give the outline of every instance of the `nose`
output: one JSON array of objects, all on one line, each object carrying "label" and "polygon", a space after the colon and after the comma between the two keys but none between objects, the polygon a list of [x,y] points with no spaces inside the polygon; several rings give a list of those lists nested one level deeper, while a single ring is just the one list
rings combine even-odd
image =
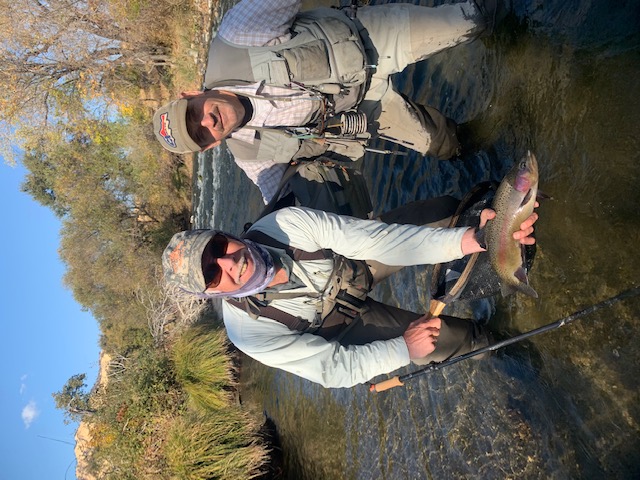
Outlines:
[{"label": "nose", "polygon": [[232,276],[237,266],[238,260],[234,254],[227,254],[217,259],[217,262],[222,271]]},{"label": "nose", "polygon": [[218,123],[216,117],[211,113],[209,113],[204,115],[202,120],[201,125],[208,128],[215,128],[216,124]]}]

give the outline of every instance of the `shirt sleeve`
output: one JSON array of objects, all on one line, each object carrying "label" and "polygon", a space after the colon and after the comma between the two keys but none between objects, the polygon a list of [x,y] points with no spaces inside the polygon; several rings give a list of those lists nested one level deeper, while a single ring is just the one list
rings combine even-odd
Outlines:
[{"label": "shirt sleeve", "polygon": [[322,248],[327,248],[346,257],[361,260],[375,260],[390,266],[405,266],[444,263],[464,256],[461,249],[462,237],[467,228],[435,228],[410,225],[388,224],[372,220],[364,220],[301,207],[289,207],[268,215],[254,224],[254,227],[279,241],[306,251],[315,251]]},{"label": "shirt sleeve", "polygon": [[238,45],[253,46],[267,46],[276,45],[287,41],[292,37],[289,31],[296,15],[299,11],[301,6],[301,0],[242,0],[224,15],[217,34],[227,41]]},{"label": "shirt sleeve", "polygon": [[229,339],[239,349],[259,362],[271,367],[281,369],[329,388],[351,387],[365,382],[380,374],[391,372],[410,363],[409,353],[402,337],[384,341],[377,341],[364,345],[344,347],[337,342],[330,342],[319,336],[293,331],[276,321],[263,317],[253,319],[240,309],[223,302],[223,317]]}]

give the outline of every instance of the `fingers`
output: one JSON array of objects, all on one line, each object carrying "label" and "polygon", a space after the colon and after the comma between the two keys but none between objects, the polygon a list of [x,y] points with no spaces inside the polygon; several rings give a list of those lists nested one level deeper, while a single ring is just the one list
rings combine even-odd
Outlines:
[{"label": "fingers", "polygon": [[534,229],[533,225],[537,221],[539,217],[537,213],[533,212],[525,221],[520,224],[520,230],[513,233],[513,238],[520,241],[521,244],[527,245],[531,245],[535,244],[535,238],[529,236],[533,233]]},{"label": "fingers", "polygon": [[441,320],[437,317],[429,318],[428,314],[411,323],[403,335],[408,349],[410,358],[415,359],[425,357],[434,351],[440,334]]},{"label": "fingers", "polygon": [[486,224],[488,220],[492,220],[496,217],[496,213],[494,210],[490,209],[484,209],[481,211],[480,218],[480,223],[479,228],[483,228]]},{"label": "fingers", "polygon": [[533,212],[524,222],[522,222],[520,226],[521,230],[525,230],[533,226],[533,224],[537,221],[539,217],[537,213]]},{"label": "fingers", "polygon": [[413,321],[409,326],[409,328],[424,329],[434,329],[439,330],[441,327],[441,321],[439,317],[431,317],[429,313],[428,313]]}]

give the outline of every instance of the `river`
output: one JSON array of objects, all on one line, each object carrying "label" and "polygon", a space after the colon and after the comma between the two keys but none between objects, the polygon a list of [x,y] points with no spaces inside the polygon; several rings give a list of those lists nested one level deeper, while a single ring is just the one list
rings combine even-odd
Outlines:
[{"label": "river", "polygon": [[[539,295],[538,300],[518,295],[487,302],[493,313],[489,326],[502,338],[550,323],[638,284],[640,232],[640,131],[640,1],[573,0],[513,0],[509,13],[492,36],[446,51],[406,70],[394,80],[400,89],[416,101],[435,106],[459,123],[465,123],[475,148],[461,160],[443,162],[417,155],[369,155],[362,166],[377,213],[414,200],[449,194],[458,197],[483,180],[499,181],[513,163],[530,148],[540,161],[540,189],[553,198],[539,207],[537,256],[529,278]],[[640,479],[640,299],[635,297],[601,309],[565,327],[501,350],[487,360],[462,362],[408,382],[402,387],[372,395],[364,385],[349,389],[324,389],[294,376],[245,360],[242,399],[267,415],[277,425],[284,456],[284,478],[297,479]],[[200,157],[194,203],[196,226],[212,226],[238,233],[261,207],[258,191],[243,178],[226,152],[217,149],[212,167],[211,156]],[[424,310],[428,302],[429,267],[405,269],[375,291],[375,297],[411,309]]]}]

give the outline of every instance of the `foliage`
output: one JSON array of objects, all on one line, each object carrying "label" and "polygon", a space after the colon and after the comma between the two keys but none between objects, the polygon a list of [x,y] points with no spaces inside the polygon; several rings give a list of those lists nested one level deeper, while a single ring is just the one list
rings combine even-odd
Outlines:
[{"label": "foliage", "polygon": [[90,405],[90,393],[84,389],[87,387],[85,380],[86,374],[76,374],[69,378],[69,379],[63,387],[61,391],[52,394],[55,402],[56,408],[64,410],[65,418],[65,423],[81,420],[84,415],[90,414],[95,412]]},{"label": "foliage", "polygon": [[22,188],[37,200],[49,207],[63,219],[60,254],[68,269],[64,280],[71,287],[78,302],[90,310],[103,325],[103,334],[115,338],[118,329],[145,326],[145,310],[136,297],[139,290],[149,284],[156,286],[156,266],[164,245],[175,231],[184,228],[187,209],[187,194],[177,189],[172,181],[176,176],[175,167],[155,159],[153,146],[135,150],[130,141],[139,139],[139,127],[129,121],[110,122],[86,119],[81,123],[70,127],[60,125],[48,134],[48,142],[35,141],[25,153],[23,162],[29,170]]},{"label": "foliage", "polygon": [[[3,13],[0,23],[0,53],[3,67],[0,71],[0,86],[4,93],[0,103],[0,120],[4,122],[6,135],[13,138],[14,145],[29,137],[19,127],[27,124],[44,131],[59,121],[69,124],[74,114],[85,109],[88,101],[101,100],[112,106],[125,99],[134,100],[140,88],[157,87],[169,78],[167,72],[173,67],[171,54],[173,21],[188,9],[176,2],[79,2],[72,0],[50,0],[46,3],[35,0],[0,0],[0,9]],[[11,125],[18,128],[12,131],[5,125]],[[4,152],[11,155],[11,149]]]},{"label": "foliage", "polygon": [[[245,479],[257,475],[267,459],[267,452],[257,435],[258,425],[228,394],[233,382],[229,360],[225,356],[227,344],[221,331],[203,326],[189,328],[175,344],[176,350],[169,355],[149,343],[129,352],[127,358],[121,357],[117,362],[118,368],[110,371],[108,385],[92,398],[96,412],[90,417],[91,445],[90,463],[92,471],[101,479],[194,479],[198,478]],[[198,353],[191,356],[189,345]],[[213,357],[215,361],[208,361],[207,356]]]},{"label": "foliage", "polygon": [[163,464],[157,453],[160,447],[155,444],[163,439],[166,421],[178,414],[184,401],[181,391],[175,380],[172,363],[168,356],[154,348],[141,348],[131,354],[126,363],[127,367],[119,370],[116,375],[111,376],[109,383],[100,396],[91,429],[93,441],[92,460],[95,469],[103,473],[104,478],[143,478],[146,473],[157,471]]},{"label": "foliage", "polygon": [[244,480],[257,476],[259,467],[263,465],[266,458],[266,450],[254,440],[255,427],[246,416],[236,407],[206,413],[193,413],[176,421],[169,433],[166,448],[167,463],[175,479],[182,480],[220,479],[229,480]]},{"label": "foliage", "polygon": [[[151,113],[180,90],[198,88],[201,81],[192,53],[208,24],[209,12],[199,18],[200,3],[170,0],[85,2],[66,0],[1,0],[0,51],[2,55],[0,117],[1,154],[10,162],[17,151],[28,171],[22,189],[51,210],[62,220],[60,255],[67,267],[65,282],[83,308],[90,310],[101,326],[101,347],[113,355],[107,383],[87,393],[84,374],[74,375],[54,397],[57,407],[65,410],[66,419],[88,423],[90,435],[89,468],[98,479],[195,478],[221,474],[225,478],[250,478],[265,459],[264,449],[255,443],[256,425],[243,414],[228,393],[234,388],[226,342],[220,332],[192,330],[171,356],[166,348],[199,316],[203,305],[168,295],[161,287],[158,267],[161,251],[174,232],[189,227],[191,183],[188,158],[180,159],[161,149],[151,130]],[[189,341],[197,345],[196,352],[186,352]],[[190,454],[181,454],[181,448],[194,449]],[[189,406],[195,406],[200,413],[190,413]]]},{"label": "foliage", "polygon": [[[207,302],[186,292],[174,284],[167,284],[162,281],[162,285],[155,289],[153,285],[139,291],[138,300],[145,306],[146,310],[149,329],[154,340],[155,346],[160,347],[169,343],[186,329],[201,319],[206,313],[209,308]],[[158,295],[158,289],[163,294]]]},{"label": "foliage", "polygon": [[201,325],[187,330],[176,342],[173,348],[173,355],[177,378],[190,398],[199,409],[221,409],[229,403],[229,387],[234,385],[233,366],[227,353],[228,343],[224,331],[220,329],[214,329],[208,326]]}]

